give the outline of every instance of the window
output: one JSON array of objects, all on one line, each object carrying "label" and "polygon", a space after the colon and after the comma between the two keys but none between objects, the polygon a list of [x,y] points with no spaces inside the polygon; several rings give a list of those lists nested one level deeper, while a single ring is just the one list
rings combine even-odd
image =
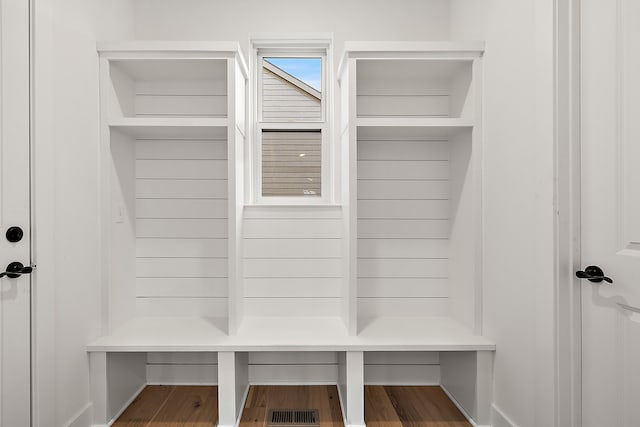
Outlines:
[{"label": "window", "polygon": [[329,133],[328,129],[327,46],[300,48],[299,45],[294,49],[281,46],[257,47],[256,52],[256,135],[254,147],[254,200],[262,204],[305,204],[324,203],[329,200],[328,147]]}]

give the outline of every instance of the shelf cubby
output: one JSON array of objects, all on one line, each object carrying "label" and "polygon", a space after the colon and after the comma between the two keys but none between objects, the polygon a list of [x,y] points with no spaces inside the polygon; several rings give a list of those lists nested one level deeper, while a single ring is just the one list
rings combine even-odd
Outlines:
[{"label": "shelf cubby", "polygon": [[342,126],[343,170],[349,178],[343,187],[345,202],[345,227],[348,231],[348,293],[350,312],[348,328],[351,334],[362,336],[373,325],[397,325],[417,332],[415,339],[428,341],[433,330],[427,327],[415,330],[411,324],[451,323],[467,329],[468,337],[481,334],[481,252],[482,244],[481,221],[481,67],[482,45],[441,42],[425,43],[346,43],[344,57],[340,67],[340,82],[343,100]]}]

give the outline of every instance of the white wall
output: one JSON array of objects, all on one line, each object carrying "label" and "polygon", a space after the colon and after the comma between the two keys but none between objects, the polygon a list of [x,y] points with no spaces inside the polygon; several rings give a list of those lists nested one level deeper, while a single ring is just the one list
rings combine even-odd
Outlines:
[{"label": "white wall", "polygon": [[101,334],[101,279],[98,192],[99,115],[98,104],[98,66],[95,39],[132,37],[133,10],[130,0],[35,0],[35,18],[34,61],[36,69],[34,80],[34,126],[36,210],[35,254],[39,270],[39,279],[35,284],[35,310],[36,364],[34,373],[39,411],[36,417],[36,426],[86,426],[90,417],[88,360],[85,345]]},{"label": "white wall", "polygon": [[195,0],[136,0],[135,5],[135,37],[142,39],[162,39],[225,40],[240,41],[245,53],[249,52],[249,34],[261,33],[310,32],[333,32],[335,46],[341,50],[344,40],[404,40],[447,39],[449,34],[449,0],[399,0],[395,1],[381,0],[325,0],[319,1],[275,0],[266,2],[261,0],[225,1]]},{"label": "white wall", "polygon": [[503,418],[496,413],[495,426],[505,425],[505,416],[519,427],[554,426],[553,341],[553,175],[553,51],[552,41],[553,19],[553,2],[549,0],[454,0],[451,4],[452,39],[486,39],[486,53],[484,57],[484,215],[485,233],[484,256],[484,333],[496,342],[494,409],[503,413]]}]

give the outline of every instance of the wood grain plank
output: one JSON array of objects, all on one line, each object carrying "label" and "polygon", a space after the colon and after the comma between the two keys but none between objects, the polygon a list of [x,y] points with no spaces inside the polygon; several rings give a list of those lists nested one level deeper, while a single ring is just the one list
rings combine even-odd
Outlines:
[{"label": "wood grain plank", "polygon": [[211,386],[182,386],[176,388],[166,403],[154,418],[148,427],[182,427],[186,426],[195,427],[216,427],[218,418],[218,410],[217,387]]},{"label": "wood grain plank", "polygon": [[142,391],[113,424],[113,427],[148,427],[150,422],[162,407],[175,388],[174,386],[169,386],[159,385],[157,386],[147,386]]},{"label": "wood grain plank", "polygon": [[368,427],[402,427],[402,423],[386,392],[382,386],[365,386],[365,422]]},{"label": "wood grain plank", "polygon": [[333,385],[309,386],[302,386],[298,385],[292,386],[251,386],[246,401],[239,427],[262,427],[266,425],[269,409],[318,409],[321,427],[343,427],[343,419],[338,396],[337,387]]},{"label": "wood grain plank", "polygon": [[470,427],[471,425],[439,386],[385,386],[384,389],[390,400],[398,416],[402,421],[404,426],[419,427]]}]

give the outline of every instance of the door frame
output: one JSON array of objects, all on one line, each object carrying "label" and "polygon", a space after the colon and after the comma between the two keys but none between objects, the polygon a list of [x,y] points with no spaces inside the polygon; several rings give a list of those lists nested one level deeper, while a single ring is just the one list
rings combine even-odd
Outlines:
[{"label": "door frame", "polygon": [[582,423],[582,356],[581,283],[573,273],[581,267],[581,66],[581,0],[554,0],[554,175],[554,209],[554,275],[555,281],[554,333],[555,422],[556,426],[579,427]]},{"label": "door frame", "polygon": [[32,334],[32,368],[31,372],[32,390],[32,427],[44,427],[56,421],[55,390],[55,357],[56,340],[55,317],[55,289],[57,285],[54,265],[55,255],[54,237],[55,223],[55,151],[53,142],[54,125],[51,112],[54,111],[53,105],[53,4],[52,0],[29,0],[30,14],[30,62],[31,146],[32,258],[38,267],[37,274],[32,277],[32,317],[31,322]]}]

